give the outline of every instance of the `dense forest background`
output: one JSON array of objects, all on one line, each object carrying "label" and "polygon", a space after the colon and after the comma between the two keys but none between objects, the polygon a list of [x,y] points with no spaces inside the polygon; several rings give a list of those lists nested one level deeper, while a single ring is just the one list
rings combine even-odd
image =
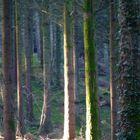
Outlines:
[{"label": "dense forest background", "polygon": [[75,138],[79,139],[94,140],[140,140],[140,66],[140,0],[87,0],[4,0],[0,0],[0,96],[0,139],[11,140],[15,140],[15,132],[18,139],[47,139],[57,139],[72,140]]}]

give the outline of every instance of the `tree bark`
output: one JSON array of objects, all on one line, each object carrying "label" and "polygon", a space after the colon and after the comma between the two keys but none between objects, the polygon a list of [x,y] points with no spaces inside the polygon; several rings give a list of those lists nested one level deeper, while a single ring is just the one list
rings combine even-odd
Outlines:
[{"label": "tree bark", "polygon": [[56,88],[59,90],[61,87],[61,69],[62,57],[62,53],[61,49],[63,49],[61,47],[62,43],[61,39],[62,33],[61,29],[59,25],[56,25]]},{"label": "tree bark", "polygon": [[136,0],[128,0],[130,1],[124,0],[120,0],[119,6],[120,8],[119,18],[120,30],[120,59],[120,66],[119,70],[120,76],[119,81],[120,79],[120,108],[121,106],[120,115],[120,124],[119,135],[118,139],[136,140],[140,140],[140,126],[139,128],[140,120],[140,87],[139,83],[140,79],[140,42],[139,44],[140,22],[139,18],[140,12],[140,6],[138,1]]},{"label": "tree bark", "polygon": [[117,130],[117,104],[116,87],[117,86],[116,83],[116,58],[117,60],[116,56],[116,52],[115,35],[115,26],[116,22],[115,17],[116,17],[115,12],[115,0],[110,0],[110,36],[109,40],[110,52],[110,95],[111,111],[111,140],[116,140],[117,138],[116,134]]},{"label": "tree bark", "polygon": [[41,49],[41,39],[40,26],[40,15],[37,9],[34,13],[34,22],[35,26],[34,24],[35,32],[35,44],[37,51],[38,57],[41,63],[41,54],[42,56],[41,52],[42,54]]},{"label": "tree bark", "polygon": [[[95,19],[93,19],[93,0],[85,0],[84,3],[84,35],[85,59],[85,74],[86,92],[86,140],[99,140],[99,115],[98,98],[98,94],[97,87],[98,89],[97,80],[97,70],[96,65],[97,67],[96,60],[96,52],[95,33],[95,23],[93,23],[93,21],[95,22]],[[94,33],[93,31],[94,28]]]},{"label": "tree bark", "polygon": [[33,97],[32,93],[31,78],[31,68],[32,62],[31,64],[32,54],[32,42],[31,44],[32,38],[31,36],[32,32],[32,24],[31,26],[32,20],[32,9],[30,8],[32,3],[27,1],[26,0],[24,4],[25,4],[24,21],[24,38],[25,44],[24,42],[25,48],[25,80],[26,96],[26,116],[27,120],[31,121],[32,123],[33,119]]},{"label": "tree bark", "polygon": [[72,140],[76,137],[75,134],[75,111],[74,94],[74,74],[73,57],[73,46],[74,48],[73,39],[73,35],[72,31],[73,31],[72,17],[71,13],[72,11],[73,1],[66,0],[64,6],[64,84],[65,82],[64,89],[65,94],[64,101],[64,137],[62,137],[66,140]]},{"label": "tree bark", "polygon": [[20,16],[21,10],[20,12],[21,6],[21,2],[20,0],[16,0],[15,3],[16,13],[15,11],[16,15],[16,42],[17,58],[17,110],[18,108],[17,113],[17,135],[22,136],[23,136],[25,131],[24,126],[24,113],[23,109],[24,105],[23,104],[23,97],[22,82],[22,53],[21,38],[21,29],[22,21]]},{"label": "tree bark", "polygon": [[75,126],[79,126],[81,122],[79,121],[81,121],[80,118],[80,113],[79,115],[80,110],[80,106],[79,101],[80,101],[79,96],[80,98],[79,89],[79,45],[78,41],[79,43],[78,37],[79,31],[78,33],[79,29],[78,20],[79,20],[78,15],[78,10],[77,10],[78,8],[76,2],[74,2],[74,27],[73,32],[74,44],[73,57],[74,63],[73,61],[74,65],[74,78],[75,76],[74,85],[75,98],[76,108],[76,121],[77,125]]},{"label": "tree bark", "polygon": [[[42,25],[43,29],[42,27],[43,43],[43,70],[44,86],[44,92],[43,99],[44,97],[42,111],[40,122],[39,134],[40,133],[49,133],[52,127],[51,120],[50,103],[49,101],[50,97],[50,33],[49,28],[50,30],[50,24],[48,18],[48,17],[45,19],[46,16],[45,15],[41,15],[43,16],[42,21]],[[45,5],[48,9],[48,5],[46,5],[50,2],[47,1],[45,2],[44,3],[44,7]]]},{"label": "tree bark", "polygon": [[14,105],[13,97],[14,95],[14,91],[12,87],[12,73],[11,69],[12,65],[11,61],[12,57],[12,51],[11,53],[12,48],[11,41],[11,34],[12,36],[11,29],[11,3],[12,5],[11,0],[4,0],[2,1],[3,7],[3,29],[2,27],[3,31],[2,34],[3,38],[2,43],[2,49],[3,67],[3,74],[4,88],[3,92],[4,102],[4,140],[15,140],[15,130]]}]

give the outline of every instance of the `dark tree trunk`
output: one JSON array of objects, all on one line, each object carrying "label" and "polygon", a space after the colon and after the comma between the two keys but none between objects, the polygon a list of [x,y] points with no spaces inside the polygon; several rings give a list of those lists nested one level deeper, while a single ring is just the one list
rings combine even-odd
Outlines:
[{"label": "dark tree trunk", "polygon": [[80,47],[78,42],[79,42],[78,38],[79,32],[78,33],[79,29],[79,25],[78,20],[79,20],[78,15],[78,10],[77,10],[78,8],[76,2],[74,2],[74,32],[73,30],[74,35],[73,33],[74,43],[73,57],[74,63],[73,61],[74,65],[74,73],[75,77],[74,84],[75,97],[76,107],[76,118],[77,126],[81,125],[80,124],[80,120],[81,122],[80,117],[80,113],[79,115],[80,110],[79,101],[80,101],[79,96],[80,98],[79,89],[79,47]]},{"label": "dark tree trunk", "polygon": [[120,104],[121,108],[120,113],[120,120],[119,135],[118,139],[123,140],[121,139],[132,140],[139,140],[140,138],[140,84],[140,44],[139,40],[140,30],[140,22],[139,18],[140,12],[140,6],[138,1],[136,0],[128,0],[130,1],[124,0],[120,0],[119,6],[120,8],[119,18],[120,28],[120,36],[121,34],[120,43],[120,70],[119,68],[120,76]]},{"label": "dark tree trunk", "polygon": [[4,140],[15,140],[15,129],[14,106],[14,102],[13,98],[14,94],[14,91],[12,87],[12,71],[11,69],[12,65],[11,61],[12,57],[12,53],[11,36],[12,35],[11,30],[11,0],[4,0],[2,1],[3,7],[3,30],[2,34],[3,38],[2,43],[2,49],[3,67],[3,76],[4,86],[3,90],[4,104]]},{"label": "dark tree trunk", "polygon": [[116,27],[115,28],[116,22],[115,17],[116,19],[115,8],[115,0],[110,0],[110,36],[109,41],[110,39],[109,43],[110,47],[110,94],[111,110],[111,140],[115,140],[117,139],[116,135],[117,129],[117,104],[116,87],[117,87],[116,82],[116,61],[117,57],[116,50],[115,35],[115,31]]},{"label": "dark tree trunk", "polygon": [[27,1],[25,1],[25,7],[28,7],[26,8],[25,9],[24,15],[25,13],[24,29],[25,35],[24,33],[25,49],[25,74],[26,78],[25,82],[26,94],[26,116],[27,120],[32,121],[33,119],[33,99],[31,83],[31,68],[32,50],[31,52],[32,48],[32,36],[31,38],[32,34],[32,25],[30,24],[34,23],[32,21],[32,9],[30,8],[32,3]]},{"label": "dark tree trunk", "polygon": [[61,87],[61,71],[62,57],[62,53],[61,49],[63,49],[61,47],[62,43],[61,39],[62,33],[61,29],[59,25],[56,25],[56,85],[57,89],[60,89]]}]

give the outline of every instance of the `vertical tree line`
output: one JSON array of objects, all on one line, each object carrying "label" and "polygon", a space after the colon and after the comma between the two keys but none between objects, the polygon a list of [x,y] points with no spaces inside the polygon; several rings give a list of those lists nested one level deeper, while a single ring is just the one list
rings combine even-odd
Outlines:
[{"label": "vertical tree line", "polygon": [[[140,79],[140,0],[111,0],[107,1],[81,0],[78,1],[74,0],[54,0],[53,2],[50,0],[2,0],[0,4],[0,15],[2,12],[2,25],[0,28],[0,40],[2,34],[2,48],[0,43],[0,73],[1,91],[2,101],[0,99],[0,117],[0,130],[4,132],[4,140],[15,140],[16,137],[34,139],[42,138],[43,139],[53,138],[55,135],[66,140],[73,140],[80,137],[87,140],[98,140],[102,139],[121,140],[139,140],[140,136]],[[111,118],[104,118],[108,116]],[[107,139],[105,136],[107,132]]]}]

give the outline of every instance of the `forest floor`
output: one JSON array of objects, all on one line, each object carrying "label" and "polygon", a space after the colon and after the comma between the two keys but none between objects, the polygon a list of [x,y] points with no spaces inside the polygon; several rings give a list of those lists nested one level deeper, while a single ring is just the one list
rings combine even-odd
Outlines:
[{"label": "forest floor", "polygon": [[[45,136],[35,136],[30,133],[27,134],[23,137],[25,138],[18,137],[17,135],[16,140],[64,140],[62,139],[52,139]],[[2,136],[0,133],[0,140],[4,140],[3,134]],[[85,140],[82,138],[77,138],[74,140]]]}]

